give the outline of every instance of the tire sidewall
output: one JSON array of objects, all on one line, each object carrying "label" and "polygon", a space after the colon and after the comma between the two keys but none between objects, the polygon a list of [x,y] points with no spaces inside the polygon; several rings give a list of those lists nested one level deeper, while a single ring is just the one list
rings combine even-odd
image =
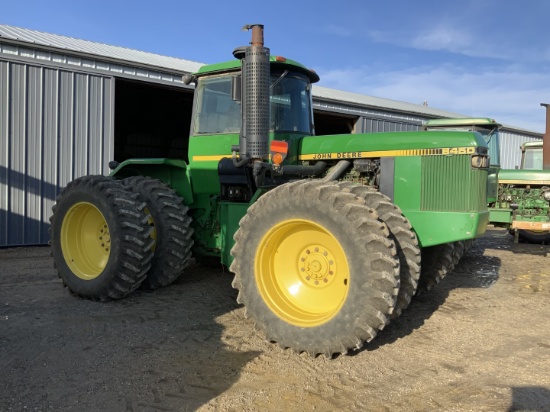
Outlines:
[{"label": "tire sidewall", "polygon": [[[261,241],[271,227],[281,222],[292,219],[301,219],[313,222],[320,225],[336,239],[347,257],[350,276],[348,280],[348,290],[344,303],[333,317],[321,325],[310,327],[302,327],[291,324],[277,316],[266,304],[263,299],[254,276],[250,276],[242,281],[243,294],[250,298],[251,302],[244,302],[250,314],[265,328],[268,324],[270,330],[274,330],[282,343],[306,348],[320,336],[336,337],[349,336],[357,326],[356,319],[364,317],[369,304],[367,295],[364,288],[368,287],[369,275],[372,269],[364,248],[353,241],[353,236],[346,230],[351,230],[350,221],[344,216],[327,207],[325,203],[304,206],[303,200],[295,197],[290,199],[288,209],[274,208],[269,212],[269,217],[262,222],[262,226],[252,231],[246,242],[248,251],[246,259],[243,263],[243,273],[255,273],[255,257]],[[300,212],[294,212],[293,208],[299,208]],[[255,203],[252,207],[263,207]]]},{"label": "tire sidewall", "polygon": [[[109,199],[94,186],[90,185],[86,185],[74,189],[58,200],[56,207],[56,212],[52,220],[52,231],[53,255],[60,275],[70,289],[76,293],[88,296],[93,296],[99,294],[106,286],[112,282],[116,274],[117,258],[120,254],[120,236],[116,236],[120,231],[120,222],[113,213],[112,209],[109,204]],[[111,246],[109,258],[107,264],[101,273],[96,278],[88,280],[82,279],[76,276],[67,264],[61,246],[61,229],[65,218],[70,209],[76,204],[82,202],[86,202],[92,204],[101,212],[107,223],[111,237]]]}]

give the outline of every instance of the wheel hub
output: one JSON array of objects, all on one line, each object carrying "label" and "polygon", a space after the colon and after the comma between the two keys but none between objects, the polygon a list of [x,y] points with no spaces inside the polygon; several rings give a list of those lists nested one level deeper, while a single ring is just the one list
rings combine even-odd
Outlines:
[{"label": "wheel hub", "polygon": [[111,241],[109,229],[107,224],[105,223],[99,228],[98,237],[98,243],[101,247],[106,252],[108,253],[110,249],[110,245]]},{"label": "wheel hub", "polygon": [[312,245],[303,249],[299,256],[299,266],[304,282],[315,287],[322,287],[331,283],[334,279],[335,267],[335,259],[328,249],[318,245]]}]

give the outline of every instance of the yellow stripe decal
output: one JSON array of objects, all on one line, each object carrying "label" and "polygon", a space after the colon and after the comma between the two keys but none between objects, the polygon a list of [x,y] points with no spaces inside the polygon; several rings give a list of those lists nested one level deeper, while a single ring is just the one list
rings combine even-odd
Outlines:
[{"label": "yellow stripe decal", "polygon": [[520,184],[524,185],[528,184],[535,185],[550,185],[550,180],[540,180],[536,181],[520,180],[499,180],[499,184]]},{"label": "yellow stripe decal", "polygon": [[219,155],[197,156],[193,156],[193,161],[197,162],[200,161],[218,161],[225,157],[230,158],[233,156],[230,154],[222,154],[224,155]]},{"label": "yellow stripe decal", "polygon": [[325,153],[317,153],[300,155],[299,160],[323,160],[332,159],[336,160],[343,159],[370,158],[387,157],[410,156],[443,155],[468,154],[476,154],[476,147],[456,147],[452,148],[422,149],[400,150],[374,151],[341,152]]}]

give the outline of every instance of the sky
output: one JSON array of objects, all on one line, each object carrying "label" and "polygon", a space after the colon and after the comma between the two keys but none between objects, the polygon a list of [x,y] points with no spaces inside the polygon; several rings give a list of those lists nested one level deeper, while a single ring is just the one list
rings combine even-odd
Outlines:
[{"label": "sky", "polygon": [[373,96],[420,104],[469,116],[491,117],[504,124],[544,133],[545,112],[539,103],[550,103],[550,1],[544,0],[308,0],[249,1],[233,0],[188,1],[98,0],[87,2],[75,0],[23,1],[10,0],[1,5],[0,23],[205,63],[231,60],[234,47],[248,44],[251,35],[240,29],[247,24],[265,24],[265,45],[274,54],[294,59],[315,70],[321,77],[321,86]]}]

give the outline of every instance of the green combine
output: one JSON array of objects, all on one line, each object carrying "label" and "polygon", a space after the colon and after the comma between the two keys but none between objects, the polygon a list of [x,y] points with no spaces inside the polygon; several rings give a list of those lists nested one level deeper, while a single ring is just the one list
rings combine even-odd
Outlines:
[{"label": "green combine", "polygon": [[311,90],[319,75],[294,60],[272,55],[263,43],[263,25],[251,25],[252,40],[249,46],[235,49],[233,61],[203,67],[183,81],[196,84],[191,132],[186,148],[188,163],[182,159],[132,159],[111,163],[111,176],[85,176],[68,183],[58,198],[51,219],[51,243],[57,271],[71,292],[84,298],[102,301],[121,298],[139,287],[153,289],[171,284],[183,273],[192,255],[198,260],[215,257],[235,274],[233,286],[239,290],[238,300],[267,339],[298,352],[330,355],[361,347],[404,310],[418,290],[428,289],[452,268],[463,252],[465,243],[484,232],[489,219],[486,196],[489,148],[480,133],[444,131],[315,136]]}]

